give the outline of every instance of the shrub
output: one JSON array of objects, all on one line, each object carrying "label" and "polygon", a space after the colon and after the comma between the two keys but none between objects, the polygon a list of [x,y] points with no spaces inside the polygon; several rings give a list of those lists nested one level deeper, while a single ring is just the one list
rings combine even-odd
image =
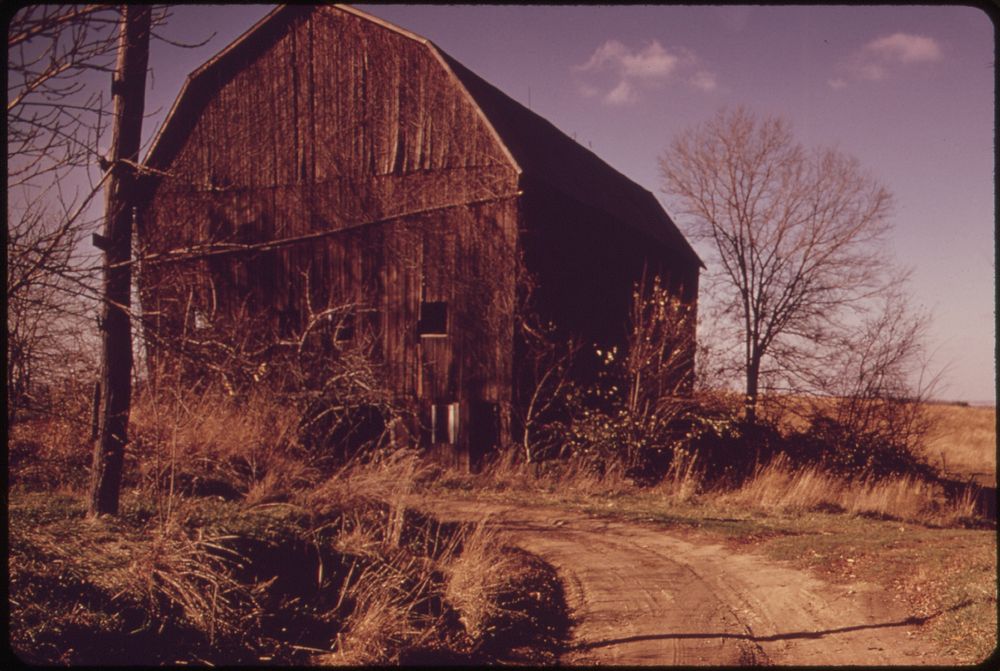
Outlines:
[{"label": "shrub", "polygon": [[759,420],[752,424],[745,422],[742,418],[726,412],[711,412],[704,414],[696,414],[692,419],[689,432],[682,447],[684,454],[696,455],[701,467],[704,479],[714,485],[726,484],[730,486],[737,486],[750,476],[760,464],[769,462],[774,456],[784,451],[786,443],[779,430],[772,424]]},{"label": "shrub", "polygon": [[879,479],[895,476],[915,476],[925,478],[934,478],[935,470],[916,451],[911,443],[905,438],[877,428],[858,429],[850,424],[824,414],[812,416],[806,428],[792,433],[787,440],[789,456],[797,463],[818,465],[827,471],[846,476]]}]

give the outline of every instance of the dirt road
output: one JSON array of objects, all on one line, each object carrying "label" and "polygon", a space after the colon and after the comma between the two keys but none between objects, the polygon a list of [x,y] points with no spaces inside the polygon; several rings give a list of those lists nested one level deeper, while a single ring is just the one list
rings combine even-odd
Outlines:
[{"label": "dirt road", "polygon": [[463,502],[437,502],[429,510],[444,519],[477,520],[487,515],[490,523],[503,529],[515,544],[544,558],[557,569],[562,579],[574,624],[569,650],[560,661],[562,665],[838,665],[947,664],[950,660],[934,656],[919,632],[921,620],[893,610],[878,591],[866,585],[832,586],[804,572],[755,555],[736,552],[690,533],[682,534],[637,524],[610,521],[568,511],[553,517],[553,510]]}]

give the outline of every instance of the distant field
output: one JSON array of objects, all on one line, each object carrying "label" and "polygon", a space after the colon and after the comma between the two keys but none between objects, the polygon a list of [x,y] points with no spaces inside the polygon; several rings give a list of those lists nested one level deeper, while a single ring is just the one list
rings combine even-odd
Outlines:
[{"label": "distant field", "polygon": [[[964,479],[971,477],[985,484],[994,482],[996,474],[996,406],[970,405],[942,402],[931,402],[927,407],[936,425],[925,449],[925,455],[929,462],[955,478]],[[791,396],[783,396],[771,400],[771,413],[776,414],[780,425],[786,428],[802,429],[805,425],[802,416],[807,413],[809,405],[824,402],[815,398],[804,399]]]},{"label": "distant field", "polygon": [[937,466],[943,466],[948,473],[961,476],[993,480],[996,474],[996,408],[937,404],[930,406],[930,412],[938,424],[927,448],[927,458]]}]

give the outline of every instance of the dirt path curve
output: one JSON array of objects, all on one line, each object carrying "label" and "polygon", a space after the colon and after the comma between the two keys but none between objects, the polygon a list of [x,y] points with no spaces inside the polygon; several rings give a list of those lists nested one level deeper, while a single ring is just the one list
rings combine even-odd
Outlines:
[{"label": "dirt path curve", "polygon": [[420,506],[444,519],[473,521],[485,518],[508,534],[513,543],[538,555],[554,566],[561,576],[574,623],[569,651],[559,662],[564,665],[832,665],[947,664],[949,660],[933,655],[919,633],[919,620],[891,610],[878,591],[860,584],[852,587],[830,585],[804,572],[756,555],[736,552],[698,537],[697,532],[677,532],[547,509],[456,501],[420,502]]}]

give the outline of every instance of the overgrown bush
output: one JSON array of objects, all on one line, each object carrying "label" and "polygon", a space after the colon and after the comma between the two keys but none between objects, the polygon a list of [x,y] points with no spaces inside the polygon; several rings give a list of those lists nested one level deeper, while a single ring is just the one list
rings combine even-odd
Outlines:
[{"label": "overgrown bush", "polygon": [[[868,408],[872,416],[864,423],[856,421],[857,413],[838,412],[851,399],[826,399],[816,405],[800,427],[783,427],[774,419],[759,416],[754,424],[747,423],[738,410],[710,403],[690,412],[690,429],[683,440],[674,443],[673,452],[697,455],[702,475],[707,482],[722,485],[738,486],[760,466],[781,456],[797,467],[816,467],[827,473],[853,479],[875,480],[903,476],[933,479],[937,471],[922,458],[919,446],[924,434],[912,423],[909,431],[895,431],[894,413],[903,412],[880,400],[875,408]],[[907,408],[906,413],[918,413],[919,409]]]},{"label": "overgrown bush", "polygon": [[[200,317],[146,325],[152,364],[149,383],[155,397],[199,394],[219,398],[229,397],[250,407],[261,396],[297,416],[292,439],[314,459],[333,467],[355,457],[363,459],[404,446],[410,440],[405,426],[412,417],[412,408],[403,408],[386,383],[383,367],[376,353],[380,327],[375,311],[362,305],[350,303],[314,307],[307,298],[305,314],[276,320],[267,315],[252,315],[244,307],[226,311],[197,312]],[[197,281],[197,277],[180,274],[178,282]],[[308,273],[304,273],[308,298]]]},{"label": "overgrown bush", "polygon": [[66,384],[51,396],[44,412],[23,413],[18,421],[8,426],[7,480],[10,485],[52,489],[81,487],[87,482],[92,453],[91,432],[92,406],[92,387],[85,384]]},{"label": "overgrown bush", "polygon": [[785,450],[795,463],[818,465],[829,472],[845,476],[880,479],[895,476],[914,476],[929,479],[936,475],[935,469],[923,459],[912,443],[904,437],[876,429],[861,431],[824,413],[812,416],[807,427],[788,436]]},{"label": "overgrown bush", "polygon": [[751,425],[738,415],[706,412],[693,414],[689,432],[682,444],[675,449],[697,457],[703,478],[712,485],[738,486],[760,465],[768,462],[786,449],[785,439],[774,425],[759,420]]},{"label": "overgrown bush", "polygon": [[530,461],[548,456],[570,459],[599,475],[618,468],[637,482],[652,483],[661,478],[670,464],[672,453],[687,421],[693,378],[694,337],[693,311],[674,296],[657,275],[649,279],[644,275],[634,286],[626,339],[622,346],[584,348],[560,342],[555,332],[537,328],[530,329],[532,350],[527,359],[535,363],[535,386],[530,398],[523,448]]},{"label": "overgrown bush", "polygon": [[626,408],[612,406],[611,408],[591,407],[582,407],[574,417],[563,437],[565,454],[596,474],[602,475],[614,468],[621,468],[626,476],[640,482],[653,482],[664,473],[670,462],[674,446],[675,428],[650,422],[645,417],[637,417]]}]

